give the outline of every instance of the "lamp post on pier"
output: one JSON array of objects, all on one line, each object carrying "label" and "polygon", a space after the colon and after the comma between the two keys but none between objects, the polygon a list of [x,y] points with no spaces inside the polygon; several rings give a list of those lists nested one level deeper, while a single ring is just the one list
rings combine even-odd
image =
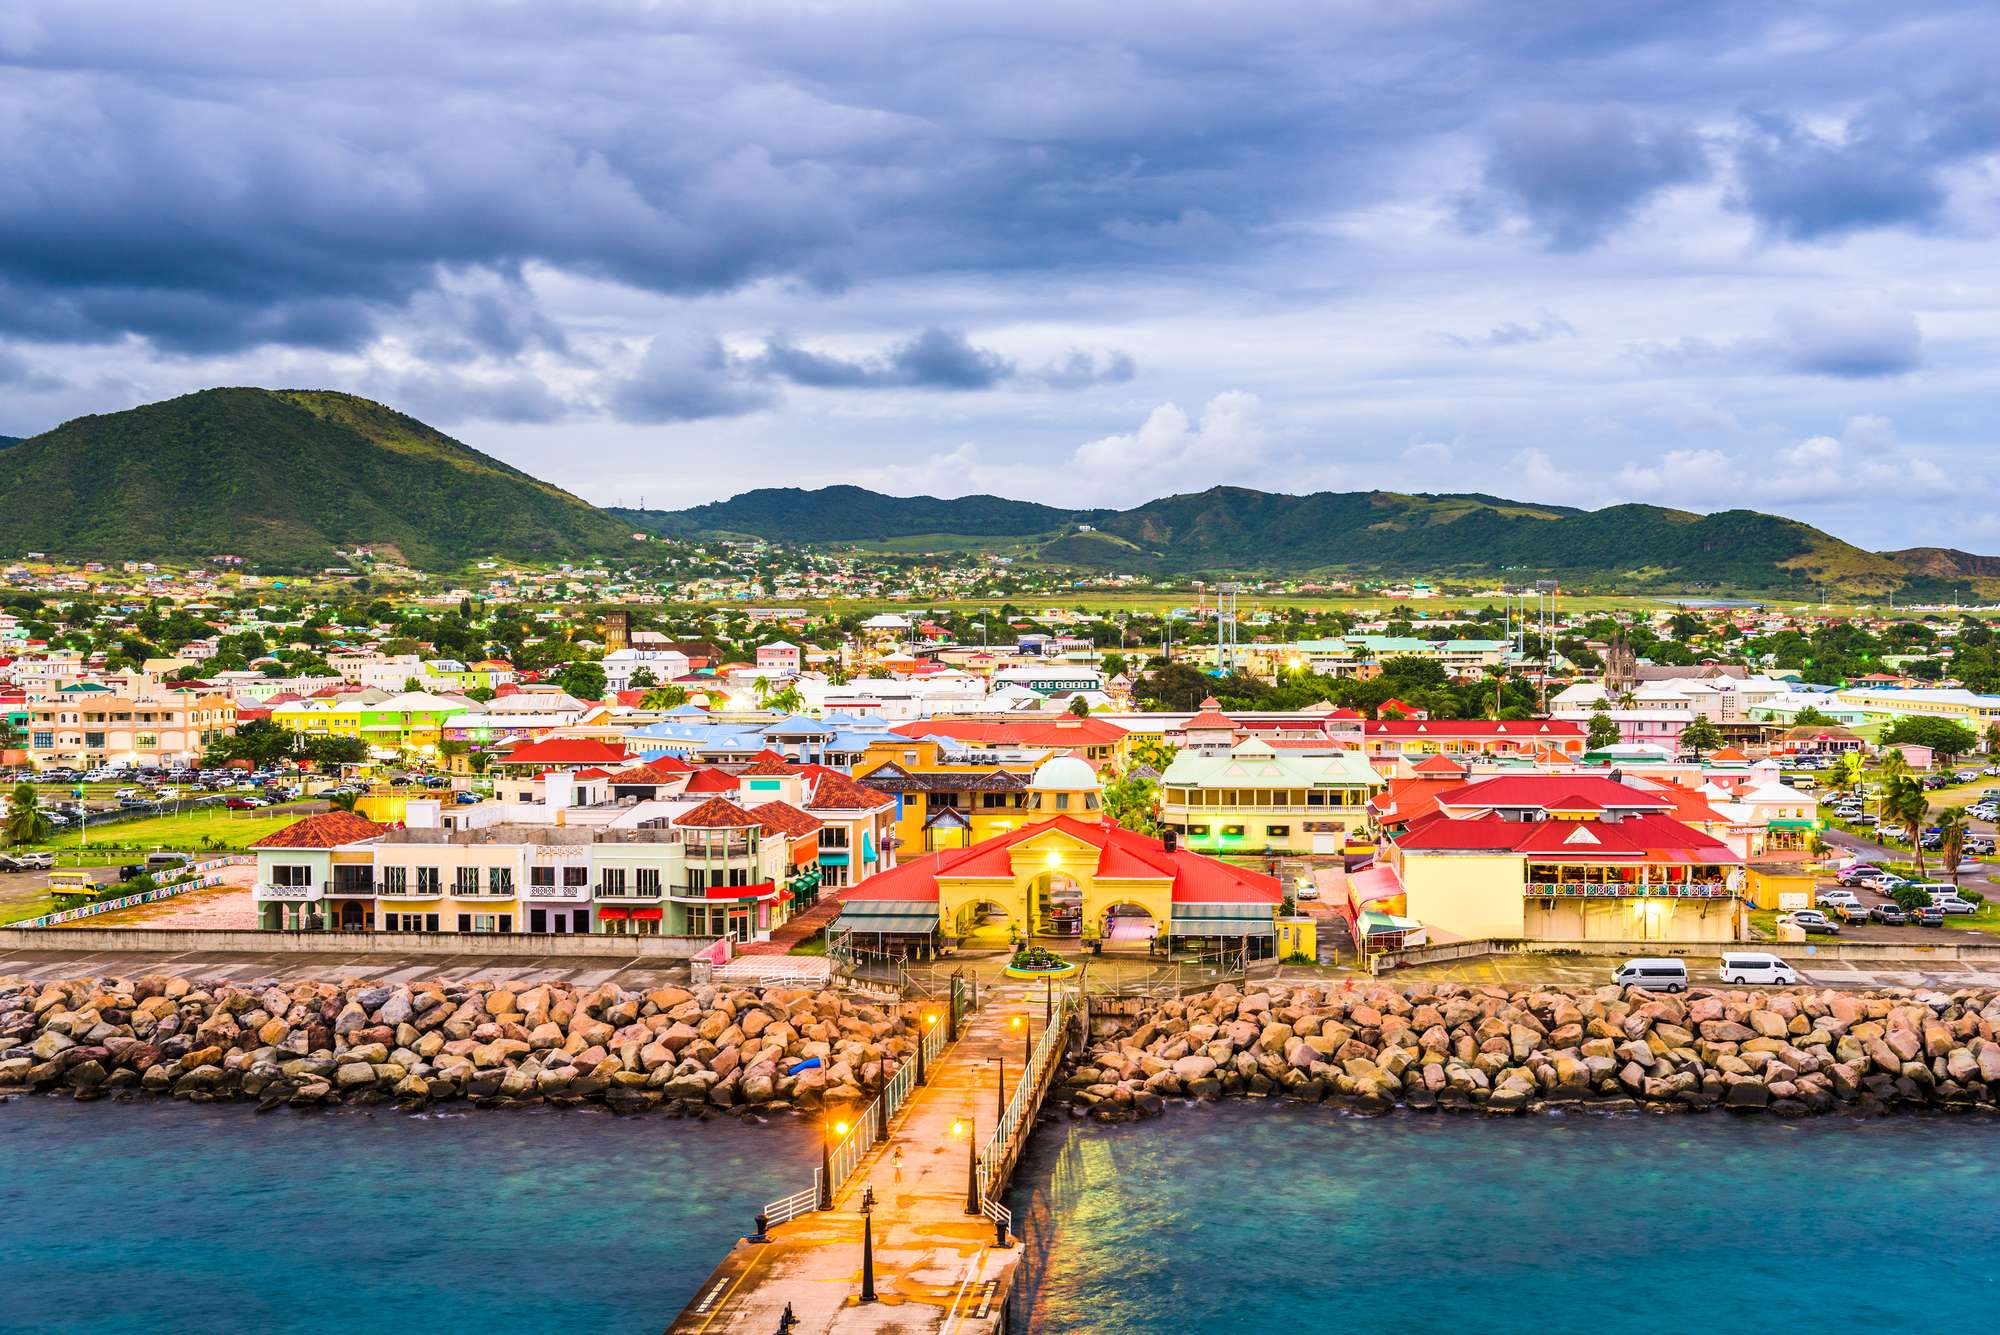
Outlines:
[{"label": "lamp post on pier", "polygon": [[[822,1157],[819,1197],[817,1208],[821,1210],[830,1210],[832,1206],[833,1185],[831,1179],[831,1147],[827,1133],[828,1123],[823,1120],[821,1141]],[[844,1138],[849,1128],[845,1121],[831,1123],[832,1131]]]},{"label": "lamp post on pier", "polygon": [[861,1303],[872,1303],[877,1301],[874,1282],[874,1272],[872,1246],[872,1207],[875,1199],[871,1184],[865,1188],[861,1206],[864,1223],[864,1246]]},{"label": "lamp post on pier", "polygon": [[977,1216],[980,1212],[980,1192],[977,1173],[977,1149],[973,1122],[955,1120],[951,1127],[951,1134],[955,1136],[963,1135],[967,1139],[968,1151],[968,1170],[965,1214]]}]

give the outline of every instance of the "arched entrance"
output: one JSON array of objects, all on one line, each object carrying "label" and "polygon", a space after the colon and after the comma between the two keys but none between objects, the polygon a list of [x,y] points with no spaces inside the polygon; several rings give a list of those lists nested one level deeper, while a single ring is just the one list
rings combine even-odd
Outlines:
[{"label": "arched entrance", "polygon": [[1145,906],[1132,901],[1124,901],[1107,906],[1100,914],[1097,926],[1107,950],[1123,948],[1150,950],[1160,931],[1160,924]]},{"label": "arched entrance", "polygon": [[960,906],[953,917],[952,933],[965,949],[1006,949],[1017,933],[1019,919],[1001,903],[988,899],[973,901]]},{"label": "arched entrance", "polygon": [[1083,919],[1083,888],[1076,879],[1059,870],[1051,870],[1036,876],[1028,887],[1026,911],[1034,925],[1035,934],[1040,936],[1077,937],[1081,935]]}]

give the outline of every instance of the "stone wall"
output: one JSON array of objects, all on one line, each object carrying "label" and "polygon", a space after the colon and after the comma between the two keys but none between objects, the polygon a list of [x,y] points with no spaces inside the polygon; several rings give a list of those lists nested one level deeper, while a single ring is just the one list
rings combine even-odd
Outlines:
[{"label": "stone wall", "polygon": [[668,987],[631,992],[609,984],[582,990],[568,984],[312,982],[247,986],[153,973],[133,978],[82,978],[45,984],[0,978],[0,1094],[60,1090],[80,1098],[151,1093],[204,1101],[246,1098],[265,1108],[342,1102],[422,1104],[459,1099],[497,1106],[594,1102],[625,1112],[660,1107],[684,1114],[801,1109],[861,1103],[882,1087],[914,1053],[914,1024],[902,1012],[854,1002],[837,993],[789,988]]},{"label": "stone wall", "polygon": [[1356,988],[1305,987],[1244,993],[1234,986],[1139,1007],[1093,1008],[1090,1040],[1066,1084],[1072,1106],[1106,1121],[1158,1115],[1169,1100],[1271,1095],[1345,1103],[1360,1110],[1456,1108],[1506,1114],[1561,1104],[1700,1109],[1768,1110],[1779,1115],[1940,1108],[2000,1110],[2000,994],[1991,988],[1934,992],[1700,988],[1675,996],[1633,990],[1376,983]]},{"label": "stone wall", "polygon": [[684,961],[714,943],[714,937],[618,936],[591,934],[506,934],[361,932],[341,933],[291,931],[64,927],[46,929],[0,928],[0,951],[15,953],[52,952],[113,952],[169,955],[200,951],[220,954],[382,956],[402,958],[476,957],[485,958],[623,958]]}]

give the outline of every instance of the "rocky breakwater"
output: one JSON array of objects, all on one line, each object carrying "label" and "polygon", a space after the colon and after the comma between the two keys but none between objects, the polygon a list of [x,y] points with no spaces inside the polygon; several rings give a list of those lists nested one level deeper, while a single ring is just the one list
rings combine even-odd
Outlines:
[{"label": "rocky breakwater", "polygon": [[623,1112],[662,1108],[683,1113],[774,1111],[863,1102],[914,1055],[914,1027],[907,1017],[833,993],[782,988],[668,987],[633,993],[608,985],[582,990],[563,984],[422,983],[397,986],[319,982],[248,986],[155,975],[30,984],[0,979],[0,1092],[68,1091],[80,1098],[142,1092],[198,1100],[254,1099],[261,1106],[468,1100],[491,1106],[598,1103]]},{"label": "rocky breakwater", "polygon": [[1703,989],[1669,996],[1610,987],[1530,989],[1439,984],[1241,991],[1233,986],[1157,1004],[1125,1002],[1094,1010],[1091,1038],[1066,1083],[1072,1107],[1109,1122],[1158,1115],[1170,1099],[1215,1100],[1227,1095],[1284,1096],[1382,1112],[1397,1106],[1516,1113],[1567,1103],[1679,1110],[1720,1108],[1797,1116],[1846,1110],[1980,1109],[1991,1112],[2000,1097],[2000,994],[1988,988],[1937,993]]}]

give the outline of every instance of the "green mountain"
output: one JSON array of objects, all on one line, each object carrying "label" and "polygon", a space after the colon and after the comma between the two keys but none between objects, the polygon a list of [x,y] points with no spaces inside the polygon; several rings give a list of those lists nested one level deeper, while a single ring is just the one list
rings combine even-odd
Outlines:
[{"label": "green mountain", "polygon": [[478,556],[569,557],[630,544],[630,527],[603,511],[374,401],[335,392],[216,388],[118,413],[82,417],[0,452],[0,557],[35,550],[73,559],[187,559],[229,552],[272,567],[316,568],[336,561],[335,549],[364,543],[424,567],[451,567]]},{"label": "green mountain", "polygon": [[765,488],[743,493],[731,499],[679,511],[613,509],[614,513],[639,528],[675,537],[733,533],[807,543],[867,542],[928,535],[983,537],[1037,536],[1103,512],[1075,511],[984,495],[949,498],[889,496],[852,486],[839,485],[815,489]]},{"label": "green mountain", "polygon": [[1801,522],[1742,509],[1704,515],[1638,504],[1588,511],[1477,494],[1410,494],[1385,491],[1291,495],[1228,487],[1167,497],[1124,511],[1070,511],[991,498],[896,498],[847,486],[816,491],[762,490],[679,512],[621,512],[636,525],[682,536],[725,533],[822,544],[865,543],[900,536],[936,536],[942,545],[963,545],[965,537],[1005,538],[1045,562],[1177,574],[1343,574],[1561,580],[1626,589],[1712,588],[1806,596],[1819,591],[1871,596],[1944,592],[1947,572],[1857,548]]},{"label": "green mountain", "polygon": [[0,451],[21,443],[25,438],[0,435]]}]

